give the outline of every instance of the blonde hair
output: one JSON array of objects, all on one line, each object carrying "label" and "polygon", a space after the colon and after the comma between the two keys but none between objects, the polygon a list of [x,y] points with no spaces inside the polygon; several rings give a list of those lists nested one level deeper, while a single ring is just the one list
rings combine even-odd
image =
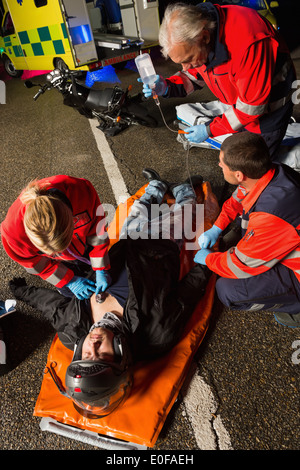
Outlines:
[{"label": "blonde hair", "polygon": [[74,228],[72,210],[56,195],[47,192],[50,183],[45,183],[41,184],[37,179],[29,183],[20,196],[21,201],[26,207],[24,218],[24,226],[26,234],[35,247],[45,253],[50,255],[64,251],[68,247],[71,242]]},{"label": "blonde hair", "polygon": [[173,4],[169,4],[166,8],[159,32],[159,42],[162,49],[161,51],[164,57],[167,58],[170,50],[174,46],[183,43],[189,43],[190,45],[199,44],[199,39],[201,32],[205,29],[211,33],[215,30],[216,22],[212,17],[211,13],[204,10],[202,10],[195,5],[190,5],[182,3],[177,3]]}]

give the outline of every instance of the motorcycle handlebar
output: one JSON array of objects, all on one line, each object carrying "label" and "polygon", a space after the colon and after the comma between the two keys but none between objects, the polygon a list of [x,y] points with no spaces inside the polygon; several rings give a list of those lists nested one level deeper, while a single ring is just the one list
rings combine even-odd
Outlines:
[{"label": "motorcycle handlebar", "polygon": [[33,96],[33,100],[36,101],[39,97],[42,94],[49,88],[47,84],[43,86],[42,86],[37,93]]},{"label": "motorcycle handlebar", "polygon": [[36,101],[39,97],[40,95],[44,93],[44,90],[40,89],[33,97],[34,98],[32,99]]}]

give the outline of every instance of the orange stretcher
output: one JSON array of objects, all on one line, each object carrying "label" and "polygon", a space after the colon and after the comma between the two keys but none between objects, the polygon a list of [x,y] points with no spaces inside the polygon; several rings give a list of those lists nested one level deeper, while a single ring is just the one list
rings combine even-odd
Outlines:
[{"label": "orange stretcher", "polygon": [[[166,355],[156,360],[149,362],[141,362],[135,365],[133,374],[134,382],[131,393],[126,401],[111,414],[103,418],[95,419],[88,419],[77,412],[71,400],[60,393],[50,374],[45,372],[33,415],[42,417],[41,429],[50,431],[100,447],[112,449],[141,449],[152,448],[155,444],[166,419],[176,399],[185,379],[194,355],[202,341],[208,328],[214,297],[216,279],[214,274],[210,279],[205,295],[198,304],[185,328],[180,342]],[[66,370],[72,359],[73,352],[64,347],[56,335],[53,341],[48,355],[47,366],[52,365],[64,388],[64,379]],[[196,188],[197,202],[204,205],[204,230],[210,229],[219,213],[218,202],[213,194],[209,183],[205,183]],[[118,228],[126,217],[133,202],[143,194],[145,190],[146,185],[124,203],[119,205],[108,231],[112,246],[118,239]],[[181,275],[185,274],[193,262],[194,251],[183,249],[181,253]],[[175,201],[170,199],[169,204]],[[196,233],[197,237],[202,233]]]}]

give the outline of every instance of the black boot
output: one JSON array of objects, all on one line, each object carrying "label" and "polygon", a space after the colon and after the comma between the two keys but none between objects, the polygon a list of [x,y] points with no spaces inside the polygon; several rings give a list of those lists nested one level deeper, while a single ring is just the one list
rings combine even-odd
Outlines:
[{"label": "black boot", "polygon": [[144,168],[142,172],[143,176],[149,181],[155,180],[162,181],[162,180],[159,174],[154,170],[150,168]]},{"label": "black boot", "polygon": [[162,179],[158,173],[154,170],[150,168],[144,168],[142,172],[143,175],[149,182],[153,180],[161,181],[163,183],[167,186],[167,191],[169,188],[169,182],[165,180]]}]

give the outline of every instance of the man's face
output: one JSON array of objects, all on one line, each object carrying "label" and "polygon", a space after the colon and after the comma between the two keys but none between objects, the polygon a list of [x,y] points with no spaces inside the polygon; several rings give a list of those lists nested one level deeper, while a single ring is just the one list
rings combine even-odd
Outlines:
[{"label": "man's face", "polygon": [[113,339],[114,335],[111,331],[101,327],[93,329],[87,336],[84,341],[82,348],[82,360],[99,360],[112,361],[114,360]]},{"label": "man's face", "polygon": [[233,185],[237,185],[240,183],[239,182],[235,175],[236,175],[236,171],[232,171],[224,162],[224,155],[223,151],[220,151],[219,158],[219,165],[223,172],[224,180]]},{"label": "man's face", "polygon": [[205,37],[199,40],[199,44],[191,46],[189,43],[182,43],[174,46],[170,49],[169,56],[171,60],[175,63],[181,64],[184,72],[192,68],[196,68],[201,66],[207,62],[209,52],[209,48],[208,44],[209,40],[209,33],[205,30]]}]

